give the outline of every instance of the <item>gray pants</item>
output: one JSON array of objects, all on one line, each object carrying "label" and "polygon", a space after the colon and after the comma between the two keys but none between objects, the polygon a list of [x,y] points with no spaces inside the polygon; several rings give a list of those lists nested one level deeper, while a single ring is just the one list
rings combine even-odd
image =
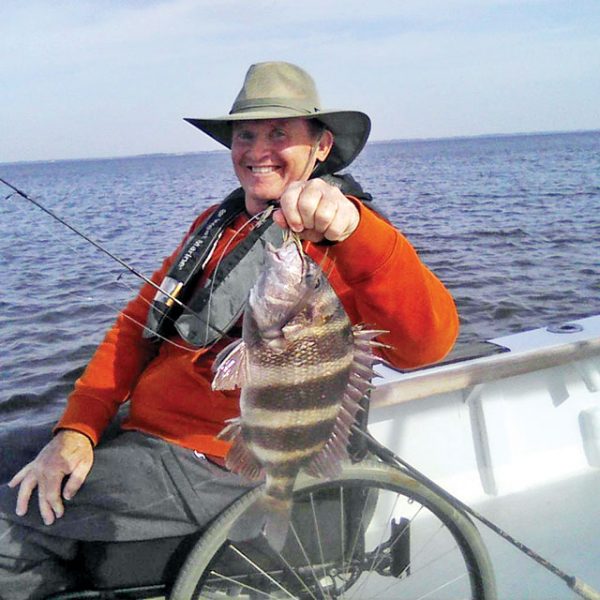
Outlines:
[{"label": "gray pants", "polygon": [[159,439],[136,432],[123,432],[96,449],[93,467],[85,483],[73,499],[65,505],[65,515],[50,526],[44,525],[37,508],[37,495],[32,496],[29,512],[22,518],[14,514],[17,491],[0,485],[0,600],[41,599],[54,592],[70,589],[75,585],[74,574],[69,571],[69,561],[77,554],[78,541],[126,541],[152,539],[191,534],[202,528],[252,485],[192,452]]}]

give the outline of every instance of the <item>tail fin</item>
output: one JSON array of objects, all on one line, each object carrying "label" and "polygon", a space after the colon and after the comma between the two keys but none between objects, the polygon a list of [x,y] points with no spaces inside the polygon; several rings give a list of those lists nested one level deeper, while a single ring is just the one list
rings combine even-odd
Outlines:
[{"label": "tail fin", "polygon": [[237,518],[228,534],[228,538],[232,541],[242,541],[256,537],[263,532],[269,544],[275,551],[279,552],[283,549],[289,529],[292,505],[291,500],[280,500],[267,495],[263,495],[243,513]]}]

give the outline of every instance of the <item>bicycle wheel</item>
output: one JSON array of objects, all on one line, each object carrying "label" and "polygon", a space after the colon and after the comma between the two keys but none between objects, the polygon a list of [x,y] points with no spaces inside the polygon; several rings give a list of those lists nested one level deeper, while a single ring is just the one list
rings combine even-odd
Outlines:
[{"label": "bicycle wheel", "polygon": [[330,599],[337,598],[358,599],[455,599],[492,600],[496,598],[494,577],[489,556],[475,526],[467,516],[398,468],[373,460],[366,460],[359,463],[346,465],[340,477],[331,481],[316,480],[305,476],[299,478],[295,488],[292,522],[286,543],[281,553],[275,553],[262,537],[246,542],[233,544],[226,539],[229,526],[262,494],[262,488],[257,488],[237,501],[211,525],[190,554],[171,593],[172,600],[233,598],[261,599],[266,598]]}]

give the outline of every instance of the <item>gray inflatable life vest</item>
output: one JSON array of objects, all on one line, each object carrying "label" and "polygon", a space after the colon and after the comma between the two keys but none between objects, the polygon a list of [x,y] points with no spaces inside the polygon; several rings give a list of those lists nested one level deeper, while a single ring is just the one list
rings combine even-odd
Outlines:
[{"label": "gray inflatable life vest", "polygon": [[[198,287],[197,283],[223,232],[245,209],[244,191],[240,188],[230,194],[212,214],[189,237],[160,286],[167,294],[160,291],[155,295],[147,320],[144,337],[156,340],[178,333],[185,341],[197,347],[207,347],[228,333],[242,315],[250,291],[266,263],[266,247],[268,242],[278,247],[283,241],[283,230],[269,218],[252,229],[223,259],[216,270],[203,286]],[[344,194],[356,196],[365,202],[372,199],[349,174],[323,176],[325,181],[340,188]],[[184,304],[185,308],[174,302],[169,294]]]}]

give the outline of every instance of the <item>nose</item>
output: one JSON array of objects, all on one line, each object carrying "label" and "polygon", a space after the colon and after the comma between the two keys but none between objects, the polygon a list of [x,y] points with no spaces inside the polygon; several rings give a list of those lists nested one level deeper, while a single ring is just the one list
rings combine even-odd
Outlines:
[{"label": "nose", "polygon": [[256,135],[252,141],[248,149],[248,155],[255,160],[260,159],[269,154],[271,150],[271,144],[268,136],[264,135]]}]

